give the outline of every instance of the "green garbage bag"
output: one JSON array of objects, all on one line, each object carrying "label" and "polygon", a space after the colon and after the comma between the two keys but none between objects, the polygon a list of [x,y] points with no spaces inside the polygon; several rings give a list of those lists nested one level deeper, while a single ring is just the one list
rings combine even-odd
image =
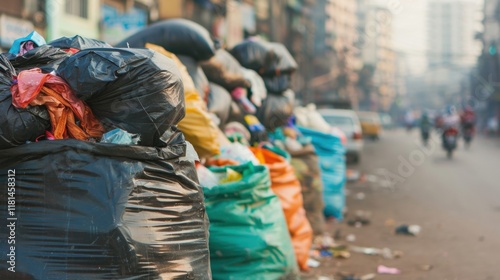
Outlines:
[{"label": "green garbage bag", "polygon": [[235,182],[231,182],[204,189],[206,210],[210,221],[210,237],[209,242],[212,273],[213,279],[250,279],[254,280],[263,279],[267,280],[280,279],[300,279],[299,272],[293,248],[279,199],[272,191],[269,171],[265,166],[248,163],[240,166],[213,167],[209,169],[219,177],[223,177],[229,167],[242,175],[242,180]]}]

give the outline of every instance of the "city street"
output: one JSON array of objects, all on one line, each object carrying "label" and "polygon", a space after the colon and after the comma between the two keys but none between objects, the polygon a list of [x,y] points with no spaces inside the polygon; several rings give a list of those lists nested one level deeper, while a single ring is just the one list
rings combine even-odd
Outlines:
[{"label": "city street", "polygon": [[[371,224],[358,228],[348,226],[345,222],[341,224],[329,224],[328,231],[333,235],[339,228],[342,238],[335,240],[341,244],[380,248],[402,251],[404,255],[397,259],[385,259],[380,256],[370,256],[352,252],[350,259],[321,259],[322,265],[314,270],[303,279],[318,279],[320,275],[334,279],[342,279],[336,272],[346,272],[361,276],[376,272],[378,264],[403,270],[401,275],[377,275],[376,279],[421,280],[493,280],[500,279],[499,261],[500,257],[500,177],[497,160],[500,156],[500,141],[489,139],[476,139],[468,151],[461,145],[452,160],[448,160],[440,146],[436,145],[433,151],[421,163],[416,156],[413,162],[422,165],[416,166],[413,174],[391,186],[380,174],[382,168],[396,174],[401,163],[400,157],[408,160],[411,153],[420,150],[419,135],[417,129],[410,133],[402,130],[386,132],[382,139],[377,142],[365,141],[365,149],[361,165],[353,167],[363,172],[365,178],[356,183],[348,184],[347,206],[349,211],[346,222],[359,210],[371,212]],[[394,234],[394,228],[402,224],[418,224],[423,228],[418,237]],[[347,242],[344,237],[353,233],[356,237],[355,242]],[[433,135],[435,142],[438,135]],[[404,173],[409,169],[402,169]]]}]

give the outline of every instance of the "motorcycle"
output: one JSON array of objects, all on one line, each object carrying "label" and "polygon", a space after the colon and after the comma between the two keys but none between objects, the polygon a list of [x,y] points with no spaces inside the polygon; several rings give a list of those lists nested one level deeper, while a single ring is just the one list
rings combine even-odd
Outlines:
[{"label": "motorcycle", "polygon": [[443,134],[443,148],[446,150],[448,159],[451,159],[453,155],[453,152],[457,147],[458,138],[459,132],[456,128],[452,127],[450,127],[445,130]]},{"label": "motorcycle", "polygon": [[462,132],[466,148],[470,148],[469,147],[472,141],[474,133],[474,127],[472,126],[464,126],[462,130]]}]

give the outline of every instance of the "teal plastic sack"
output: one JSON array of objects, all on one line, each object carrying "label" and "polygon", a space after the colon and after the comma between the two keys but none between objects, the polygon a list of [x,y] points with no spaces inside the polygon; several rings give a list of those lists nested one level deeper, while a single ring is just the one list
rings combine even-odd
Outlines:
[{"label": "teal plastic sack", "polygon": [[323,197],[325,205],[324,214],[328,217],[334,217],[339,220],[343,220],[343,211],[345,207],[345,194],[346,172],[345,149],[339,137],[331,134],[327,134],[314,130],[302,127],[298,127],[300,132],[305,136],[310,137],[319,159],[321,170],[321,176],[323,184]]},{"label": "teal plastic sack", "polygon": [[254,166],[251,162],[240,166],[218,167],[209,169],[216,174],[225,174],[229,167],[243,175],[242,180],[223,184],[210,188],[204,188],[206,210],[210,221],[210,241],[209,239],[211,266],[213,279],[250,279],[255,280],[292,279],[299,279],[299,272],[293,248],[279,199],[272,191],[269,170],[263,165]]}]

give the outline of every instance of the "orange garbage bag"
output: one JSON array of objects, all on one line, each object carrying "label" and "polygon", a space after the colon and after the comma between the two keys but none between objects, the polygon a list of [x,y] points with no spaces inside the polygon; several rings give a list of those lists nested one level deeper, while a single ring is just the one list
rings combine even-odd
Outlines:
[{"label": "orange garbage bag", "polygon": [[169,52],[162,47],[148,43],[144,46],[166,56],[174,61],[179,69],[184,86],[184,93],[186,105],[186,112],[185,116],[178,124],[178,126],[185,136],[186,140],[192,144],[200,158],[208,158],[220,153],[220,142],[219,140],[220,130],[213,120],[211,118],[208,112],[207,106],[196,90],[194,83],[185,66],[174,53]]},{"label": "orange garbage bag", "polygon": [[291,165],[284,157],[278,155],[273,152],[263,148],[257,148],[250,148],[259,160],[263,160],[262,164],[264,164],[269,168],[271,177],[271,187],[273,191],[280,199],[287,223],[298,264],[302,270],[308,270],[307,261],[309,256],[309,252],[312,244],[313,232],[303,207],[303,200],[301,187],[300,183],[295,174],[294,168]]},{"label": "orange garbage bag", "polygon": [[219,167],[230,166],[239,165],[241,164],[237,161],[231,159],[215,158],[210,158],[212,159],[208,159],[206,163],[206,166],[214,166]]},{"label": "orange garbage bag", "polygon": [[[72,138],[82,140],[87,140],[90,138],[101,138],[104,131],[103,126],[93,114],[90,108],[81,100],[77,98],[71,90],[68,84],[61,78],[55,75],[42,73],[40,69],[36,68],[24,71],[21,71],[17,77],[17,83],[11,86],[12,100],[13,105],[18,108],[25,108],[29,105],[35,106],[42,105],[46,107],[50,117],[52,132],[55,139],[63,139]],[[77,123],[78,119],[79,125]]]}]

